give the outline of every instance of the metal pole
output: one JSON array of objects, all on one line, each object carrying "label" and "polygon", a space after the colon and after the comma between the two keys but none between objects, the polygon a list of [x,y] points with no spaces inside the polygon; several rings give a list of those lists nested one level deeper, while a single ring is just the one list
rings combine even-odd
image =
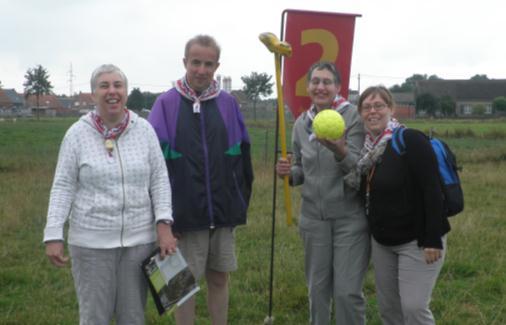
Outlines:
[{"label": "metal pole", "polygon": [[273,324],[274,318],[272,315],[273,305],[273,288],[274,272],[275,232],[276,210],[277,183],[276,165],[279,147],[278,148],[279,128],[279,117],[277,114],[276,117],[275,138],[274,153],[273,183],[272,202],[271,241],[270,262],[269,295],[269,306],[268,315],[264,321],[264,324],[267,325]]},{"label": "metal pole", "polygon": [[[276,121],[274,141],[274,149],[273,180],[272,207],[271,240],[271,249],[270,268],[269,291],[269,307],[268,316],[265,318],[264,323],[266,325],[272,325],[274,321],[274,317],[272,316],[273,306],[273,292],[274,270],[275,234],[276,206],[277,182],[276,165],[278,157],[279,145],[278,147],[279,137],[279,120],[280,114],[276,114]],[[280,39],[283,40],[284,38],[284,22],[286,10],[282,12],[281,22],[281,26]],[[278,106],[278,113],[280,108]],[[278,103],[279,106],[279,100]],[[283,109],[284,112],[284,106]]]}]

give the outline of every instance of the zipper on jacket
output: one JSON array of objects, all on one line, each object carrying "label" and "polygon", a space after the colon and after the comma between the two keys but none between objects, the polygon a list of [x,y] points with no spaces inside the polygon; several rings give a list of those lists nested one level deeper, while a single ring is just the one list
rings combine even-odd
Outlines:
[{"label": "zipper on jacket", "polygon": [[[321,190],[320,186],[317,186],[318,196],[318,203],[319,215],[321,216],[320,219],[324,221],[325,217],[322,213],[323,212],[322,205],[322,199]],[[322,145],[318,142],[316,144],[317,148],[316,149],[317,165],[317,169],[318,175],[320,177],[321,172],[320,155],[320,150]]]},{"label": "zipper on jacket", "polygon": [[125,202],[125,196],[126,198],[125,187],[124,174],[121,157],[119,147],[119,137],[115,142],[115,143],[117,150],[119,164],[121,176],[122,191],[123,195],[121,215],[121,226],[120,239],[120,243],[121,247],[124,247],[123,239],[124,231],[124,222]]},{"label": "zipper on jacket", "polygon": [[205,109],[201,109],[200,113],[201,131],[201,139],[203,148],[204,156],[204,169],[205,173],[206,193],[208,209],[208,216],[211,229],[215,228],[213,212],[212,203],[211,183],[210,179],[209,162],[209,152],[206,140],[206,135],[205,122],[204,115]]}]

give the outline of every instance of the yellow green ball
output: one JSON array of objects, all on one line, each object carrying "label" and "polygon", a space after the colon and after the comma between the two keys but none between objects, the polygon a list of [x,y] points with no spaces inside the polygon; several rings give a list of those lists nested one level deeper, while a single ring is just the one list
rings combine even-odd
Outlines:
[{"label": "yellow green ball", "polygon": [[315,134],[317,138],[322,139],[332,140],[336,140],[342,137],[344,133],[345,129],[345,122],[341,114],[336,111],[332,109],[324,109],[318,113],[315,117],[313,121],[313,129]]}]

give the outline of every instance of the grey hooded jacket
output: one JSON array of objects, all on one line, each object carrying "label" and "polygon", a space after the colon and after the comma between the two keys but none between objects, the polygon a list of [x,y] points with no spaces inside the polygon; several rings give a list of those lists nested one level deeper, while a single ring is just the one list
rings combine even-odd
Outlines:
[{"label": "grey hooded jacket", "polygon": [[358,161],[364,141],[364,128],[357,110],[355,106],[349,105],[340,111],[345,120],[346,128],[345,135],[348,149],[345,157],[338,156],[322,145],[315,139],[311,139],[312,127],[312,122],[306,111],[298,117],[293,127],[292,140],[293,157],[290,178],[291,186],[302,185],[301,195],[302,193],[301,215],[305,217],[319,220],[351,218],[360,220],[357,225],[357,229],[362,229],[366,225],[363,205],[356,191],[344,183],[343,178]]}]

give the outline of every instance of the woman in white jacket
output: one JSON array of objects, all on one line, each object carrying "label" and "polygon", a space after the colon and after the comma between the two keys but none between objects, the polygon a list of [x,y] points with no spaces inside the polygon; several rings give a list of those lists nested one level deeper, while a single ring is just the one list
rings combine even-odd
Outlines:
[{"label": "woman in white jacket", "polygon": [[147,292],[147,284],[142,275],[140,264],[154,248],[157,237],[162,257],[175,252],[177,242],[171,232],[172,214],[170,186],[168,182],[167,170],[156,135],[149,123],[124,107],[127,100],[127,78],[121,70],[113,65],[101,65],[93,73],[91,79],[92,96],[96,104],[96,110],[82,117],[68,129],[62,142],[50,197],[46,227],[44,231],[44,240],[47,255],[51,263],[58,267],[66,266],[69,259],[64,253],[64,224],[69,218],[68,246],[72,264],[72,270],[79,306],[80,324],[109,324],[114,316],[117,324],[144,324],[144,310]]}]

